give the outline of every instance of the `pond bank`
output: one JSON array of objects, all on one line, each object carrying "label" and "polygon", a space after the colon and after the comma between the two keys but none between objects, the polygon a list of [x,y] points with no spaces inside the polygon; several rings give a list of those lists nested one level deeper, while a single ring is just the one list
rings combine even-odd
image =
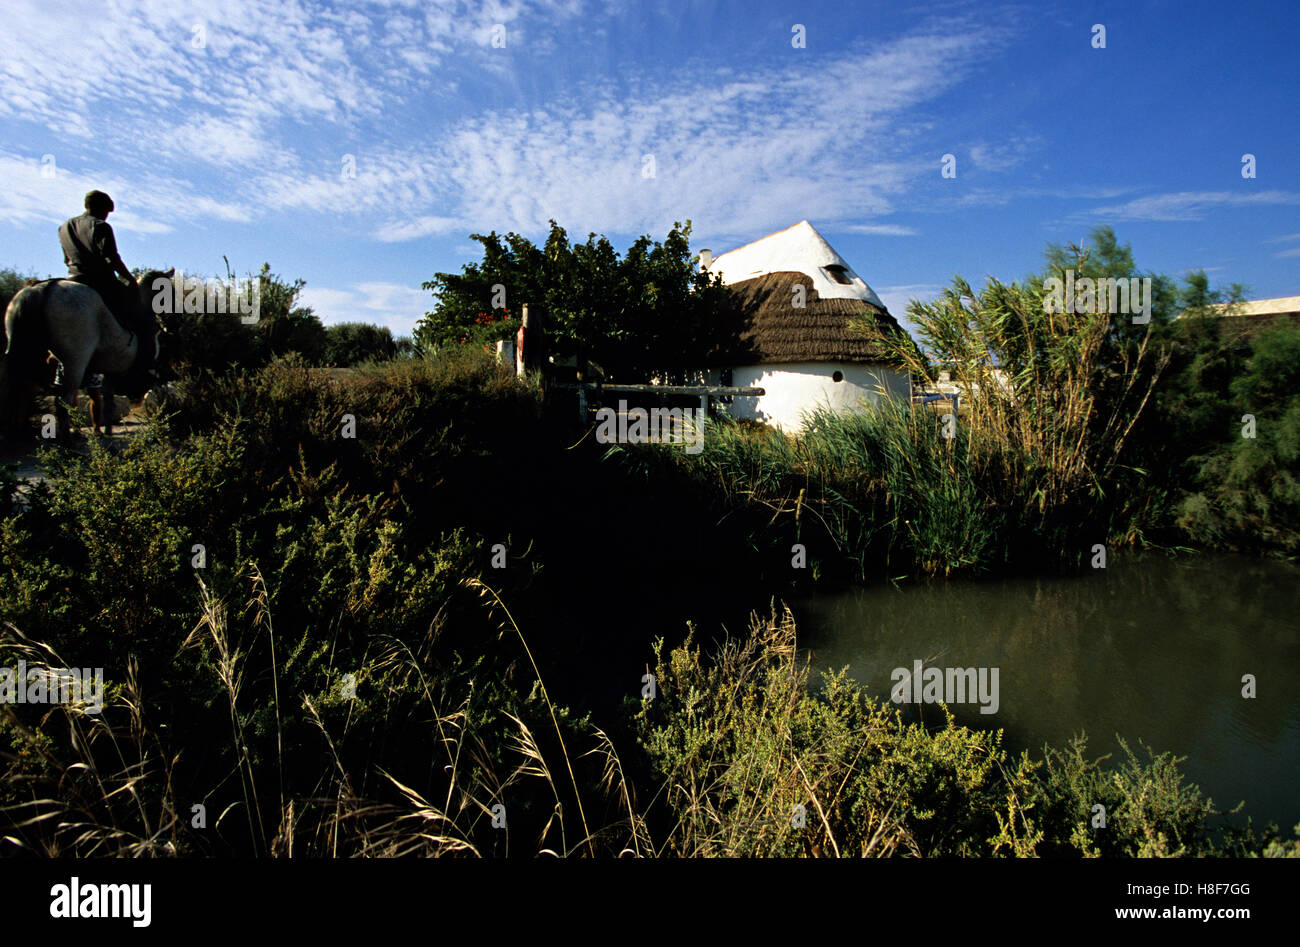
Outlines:
[{"label": "pond bank", "polygon": [[[1300,771],[1300,634],[1294,617],[1300,609],[1300,567],[1285,562],[1229,555],[1207,555],[1170,559],[1160,555],[1113,556],[1107,569],[1072,578],[1016,578],[922,583],[902,588],[879,586],[808,597],[794,607],[815,668],[844,667],[880,699],[889,699],[895,668],[911,669],[917,659],[937,668],[1000,668],[997,712],[983,715],[975,702],[952,706],[957,721],[978,728],[1003,728],[1009,747],[1039,752],[1044,742],[1060,746],[1081,730],[1089,734],[1091,756],[1117,752],[1116,733],[1134,746],[1141,740],[1156,752],[1171,751],[1187,758],[1183,772],[1223,809],[1242,801],[1257,823],[1272,820],[1286,829],[1300,821],[1300,799],[1294,791],[1294,775]],[[1244,699],[1242,677],[1254,674],[1258,696]],[[940,708],[920,705],[925,720],[941,719]]]}]

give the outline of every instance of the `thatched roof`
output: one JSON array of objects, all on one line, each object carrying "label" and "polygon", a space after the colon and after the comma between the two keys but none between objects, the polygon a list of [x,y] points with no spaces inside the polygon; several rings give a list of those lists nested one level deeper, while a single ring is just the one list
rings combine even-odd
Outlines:
[{"label": "thatched roof", "polygon": [[[722,354],[720,362],[736,364],[758,364],[780,362],[843,362],[872,363],[888,361],[881,346],[866,334],[849,328],[850,320],[872,323],[885,334],[901,329],[885,307],[857,298],[820,298],[809,275],[793,271],[779,271],[740,281],[728,286],[738,298],[743,313],[742,326],[736,350]],[[803,285],[804,306],[796,309],[795,285]]]}]

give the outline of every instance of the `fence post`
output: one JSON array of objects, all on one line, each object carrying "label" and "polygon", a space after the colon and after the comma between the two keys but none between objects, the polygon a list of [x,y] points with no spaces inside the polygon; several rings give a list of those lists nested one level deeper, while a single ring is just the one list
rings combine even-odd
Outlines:
[{"label": "fence post", "polygon": [[523,377],[528,363],[527,358],[531,344],[529,310],[528,303],[522,305],[521,324],[517,334],[515,352],[516,373],[518,377]]}]

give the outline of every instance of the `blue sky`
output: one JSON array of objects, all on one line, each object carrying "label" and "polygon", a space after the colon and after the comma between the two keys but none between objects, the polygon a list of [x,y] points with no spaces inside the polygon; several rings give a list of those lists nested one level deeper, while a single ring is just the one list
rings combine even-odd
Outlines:
[{"label": "blue sky", "polygon": [[[661,239],[674,220],[693,220],[693,246],[719,253],[808,218],[901,317],[908,297],[932,297],[952,276],[1018,278],[1039,266],[1045,242],[1078,240],[1099,222],[1112,224],[1142,268],[1176,274],[1203,267],[1215,282],[1244,282],[1254,298],[1300,295],[1300,111],[1297,107],[1300,2],[936,3],[589,3],[584,0],[330,3],[241,0],[72,3],[8,0],[0,43],[0,265],[47,276],[64,272],[55,230],[92,187],[109,191],[119,208],[111,219],[128,266],[176,266],[203,277],[224,272],[223,253],[240,274],[270,262],[275,273],[308,281],[304,298],[328,323],[360,318],[407,334],[433,301],[419,283],[480,257],[469,233],[513,230],[540,240],[552,216],[575,238],[604,232],[621,251],[641,232]],[[1242,155],[1255,155],[1257,177],[1242,178]],[[956,158],[956,178],[940,176],[945,153]],[[1105,49],[1093,48],[1093,24],[1105,26]],[[792,44],[796,24],[804,27],[805,48]]]}]

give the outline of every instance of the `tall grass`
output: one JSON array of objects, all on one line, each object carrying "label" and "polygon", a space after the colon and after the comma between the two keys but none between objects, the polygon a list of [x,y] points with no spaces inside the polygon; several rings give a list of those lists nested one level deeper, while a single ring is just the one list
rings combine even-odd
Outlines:
[{"label": "tall grass", "polygon": [[[862,580],[879,571],[949,574],[987,569],[1010,558],[1023,517],[1016,514],[1029,500],[1015,495],[1016,479],[1007,476],[1008,455],[987,444],[983,434],[960,426],[949,439],[939,418],[886,400],[870,411],[854,414],[819,409],[811,413],[800,437],[721,419],[707,424],[703,452],[693,458],[677,452],[670,459],[714,494],[725,518],[742,519],[754,548],[769,552],[776,568],[788,561],[791,544],[802,543],[810,550],[814,575],[848,564],[855,579]],[[670,457],[664,447],[658,456]]]},{"label": "tall grass", "polygon": [[[839,414],[823,408],[811,414],[802,440],[803,448],[821,472],[822,481],[833,486],[865,483],[883,510],[880,518],[888,524],[887,542],[908,551],[913,566],[923,572],[950,574],[990,565],[998,557],[996,546],[1007,525],[1003,510],[1014,502],[1013,481],[1005,476],[1005,454],[989,449],[982,434],[959,425],[947,436],[941,419],[933,414],[913,411],[904,403],[885,399],[868,414]],[[842,507],[844,493],[840,489],[830,495],[832,503]]]},{"label": "tall grass", "polygon": [[910,306],[921,348],[905,335],[883,337],[874,326],[863,326],[920,382],[934,384],[941,366],[964,388],[969,412],[941,417],[885,397],[858,413],[837,413],[823,407],[811,412],[798,435],[726,420],[709,423],[699,456],[675,455],[673,460],[713,492],[726,515],[751,513],[745,524],[753,548],[778,551],[802,541],[819,550],[813,577],[840,564],[862,579],[874,572],[951,575],[1009,566],[1076,565],[1095,543],[1132,541],[1151,504],[1142,502],[1144,472],[1131,465],[1130,439],[1169,357],[1151,342],[1150,327],[1132,327],[1107,314],[1048,312],[1041,288],[991,281],[978,293],[959,277],[938,301]]},{"label": "tall grass", "polygon": [[[610,736],[553,705],[534,663],[535,681],[555,738],[548,748],[529,724],[535,710],[471,679],[458,685],[434,672],[426,650],[393,637],[378,643],[363,676],[383,691],[390,704],[380,734],[396,736],[410,710],[393,697],[410,684],[420,698],[433,752],[422,786],[394,774],[381,759],[360,772],[345,746],[367,735],[351,733],[350,714],[327,713],[325,704],[347,703],[337,693],[298,696],[301,710],[324,744],[315,771],[285,757],[277,723],[277,753],[268,757],[249,749],[257,670],[247,663],[256,648],[243,634],[272,634],[264,586],[259,579],[243,607],[233,609],[202,585],[202,614],[181,650],[197,649],[223,696],[209,711],[226,717],[229,770],[215,785],[199,787],[180,762],[185,748],[170,746],[165,707],[142,692],[133,665],[98,715],[79,705],[54,704],[30,722],[8,705],[0,707],[3,729],[17,750],[5,774],[0,820],[6,844],[47,856],[173,856],[213,853],[213,836],[246,841],[252,855],[275,857],[509,855],[511,830],[542,825],[527,851],[554,856],[649,853],[653,847]],[[36,670],[61,666],[56,653],[10,626],[2,643],[5,657],[21,657]],[[586,810],[593,805],[613,817],[591,829]],[[471,579],[494,610],[503,607],[495,593]],[[506,620],[526,653],[528,641],[507,613]],[[568,785],[556,780],[551,763],[558,757]],[[569,748],[575,738],[589,747],[579,758]],[[210,815],[198,810],[225,799]],[[235,616],[253,614],[241,628]],[[278,720],[279,684],[273,690]]]},{"label": "tall grass", "polygon": [[968,394],[969,418],[966,423],[980,435],[979,443],[1008,457],[1000,473],[1014,479],[1014,493],[1030,499],[1042,522],[1049,522],[1053,511],[1076,509],[1105,497],[1122,468],[1125,447],[1170,357],[1152,344],[1152,323],[1136,328],[1125,314],[1056,312],[1046,304],[1043,286],[1034,282],[1004,284],[991,278],[978,293],[959,276],[937,301],[913,302],[908,308],[920,346],[904,335],[883,336],[870,325],[862,330],[876,335],[894,358],[925,383],[935,385],[939,368],[947,369]]}]

